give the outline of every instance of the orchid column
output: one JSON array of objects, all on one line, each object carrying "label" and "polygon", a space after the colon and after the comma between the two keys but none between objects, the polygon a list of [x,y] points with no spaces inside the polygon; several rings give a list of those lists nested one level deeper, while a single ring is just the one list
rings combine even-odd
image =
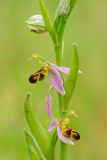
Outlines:
[{"label": "orchid column", "polygon": [[[76,0],[61,0],[57,9],[55,18],[54,25],[52,23],[49,17],[49,15],[45,5],[44,0],[39,0],[42,15],[35,15],[30,18],[26,21],[26,23],[31,30],[32,32],[39,33],[39,34],[48,31],[52,39],[54,45],[55,51],[56,60],[56,64],[54,64],[50,62],[42,57],[36,54],[35,54],[31,57],[36,58],[40,59],[39,60],[42,64],[43,65],[41,69],[32,74],[29,78],[29,82],[32,83],[36,83],[45,79],[46,76],[49,75],[51,85],[47,93],[45,104],[47,114],[51,120],[51,122],[48,130],[49,134],[46,132],[35,115],[29,102],[30,93],[29,95],[28,93],[25,99],[25,115],[30,128],[33,134],[33,136],[27,131],[25,131],[26,137],[27,147],[30,159],[33,160],[39,160],[37,159],[46,160],[53,160],[55,159],[54,152],[55,147],[58,136],[60,140],[59,151],[59,160],[67,160],[67,144],[74,144],[73,140],[78,140],[80,139],[80,135],[75,131],[71,128],[68,128],[67,125],[69,122],[68,115],[71,114],[76,115],[72,109],[69,113],[68,110],[68,106],[74,90],[78,74],[82,74],[82,73],[79,69],[79,64],[78,49],[77,45],[73,42],[73,52],[72,57],[71,64],[70,68],[64,67],[62,67],[63,54],[64,48],[64,38],[63,38],[65,26],[67,22],[68,18],[74,7]],[[51,90],[53,87],[57,89],[58,93],[58,120],[54,119],[51,110],[51,103],[52,99],[50,94]],[[67,74],[67,78],[63,83],[63,73]]]}]

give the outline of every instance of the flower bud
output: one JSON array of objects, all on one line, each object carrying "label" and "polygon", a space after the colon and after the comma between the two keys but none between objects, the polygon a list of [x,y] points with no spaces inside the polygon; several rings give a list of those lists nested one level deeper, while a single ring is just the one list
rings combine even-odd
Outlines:
[{"label": "flower bud", "polygon": [[46,29],[42,15],[34,15],[31,17],[26,21],[25,22],[31,30],[33,32],[39,33],[43,33],[47,31]]},{"label": "flower bud", "polygon": [[59,3],[59,7],[57,11],[57,15],[60,16],[66,16],[68,13],[70,9],[70,6],[71,0],[61,0],[60,5]]}]

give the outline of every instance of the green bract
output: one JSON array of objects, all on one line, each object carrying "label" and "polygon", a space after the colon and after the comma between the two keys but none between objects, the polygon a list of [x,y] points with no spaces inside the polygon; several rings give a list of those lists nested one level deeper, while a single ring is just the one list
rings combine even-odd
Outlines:
[{"label": "green bract", "polygon": [[63,111],[67,111],[68,106],[72,95],[74,90],[77,78],[79,67],[79,59],[78,52],[78,48],[76,44],[73,44],[74,48],[73,53],[71,64],[70,71],[68,75],[67,79],[64,86],[65,90],[65,94],[66,93],[63,98]]}]

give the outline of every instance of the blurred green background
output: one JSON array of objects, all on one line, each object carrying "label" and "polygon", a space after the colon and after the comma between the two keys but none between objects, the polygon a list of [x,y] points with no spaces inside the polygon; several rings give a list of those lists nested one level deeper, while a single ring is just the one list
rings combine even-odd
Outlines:
[{"label": "blurred green background", "polygon": [[[46,114],[44,103],[46,92],[49,86],[49,79],[47,79],[37,85],[29,84],[28,77],[40,67],[37,61],[28,61],[32,54],[36,52],[52,62],[55,62],[55,55],[52,41],[48,33],[40,35],[32,33],[31,35],[29,28],[24,23],[29,17],[35,14],[41,14],[38,0],[9,0],[0,0],[0,104],[0,160],[28,160],[28,157],[26,149],[24,132],[24,128],[28,128],[24,113],[24,98],[27,92],[31,92],[31,102],[35,112],[41,122],[47,130],[50,121]],[[107,160],[107,94],[107,1],[105,0],[100,1],[92,0],[84,0],[80,1],[78,0],[65,28],[65,37],[64,35],[65,45],[63,66],[69,67],[71,61],[72,51],[72,43],[75,42],[79,45],[80,65],[80,69],[84,72],[83,76],[78,76],[77,84],[72,98],[69,107],[75,110],[79,117],[80,118],[71,118],[71,126],[80,133],[81,137],[80,141],[76,142],[76,146],[68,146],[68,160]],[[59,1],[57,0],[51,1],[45,0],[52,21],[54,21],[54,15]],[[57,96],[55,88],[52,94],[53,94],[53,112],[56,117],[57,115],[57,102],[56,100]],[[56,154],[57,156],[57,149]]]}]

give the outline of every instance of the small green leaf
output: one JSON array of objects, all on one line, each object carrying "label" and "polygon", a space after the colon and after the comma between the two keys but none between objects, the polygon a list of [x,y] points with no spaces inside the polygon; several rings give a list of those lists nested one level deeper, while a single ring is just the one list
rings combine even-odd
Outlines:
[{"label": "small green leaf", "polygon": [[24,106],[26,119],[31,130],[34,136],[34,137],[36,140],[43,154],[46,158],[47,159],[53,160],[51,159],[53,159],[51,145],[49,138],[47,134],[44,129],[35,115],[29,102],[30,94],[28,93],[25,98],[25,102]]},{"label": "small green leaf", "polygon": [[68,73],[67,79],[64,86],[65,90],[65,94],[63,98],[63,111],[65,111],[66,113],[70,100],[74,90],[77,78],[79,67],[79,59],[78,52],[78,48],[76,44],[73,44],[74,48],[72,59],[70,70],[69,75]]},{"label": "small green leaf", "polygon": [[54,27],[49,17],[48,12],[45,5],[44,0],[39,0],[40,4],[40,6],[41,10],[45,25],[53,41],[55,45],[58,45],[57,35],[55,31]]},{"label": "small green leaf", "polygon": [[30,160],[46,160],[39,147],[36,141],[32,135],[27,131],[25,129],[26,142],[28,153]]}]

